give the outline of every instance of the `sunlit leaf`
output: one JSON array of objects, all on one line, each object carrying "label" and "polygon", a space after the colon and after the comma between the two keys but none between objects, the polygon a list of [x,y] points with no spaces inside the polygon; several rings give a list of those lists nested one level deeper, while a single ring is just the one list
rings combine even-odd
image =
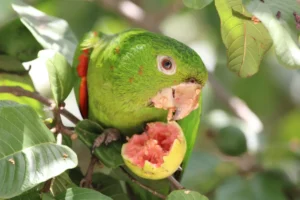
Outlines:
[{"label": "sunlit leaf", "polygon": [[267,30],[262,23],[257,23],[252,20],[251,14],[246,11],[242,4],[242,0],[237,0],[233,1],[229,0],[215,0],[215,4],[221,21],[221,32],[223,41],[227,50],[228,68],[232,71],[236,73],[241,77],[247,77],[251,76],[257,72],[259,68],[262,59],[264,55],[268,50],[271,47],[272,41],[268,34]]},{"label": "sunlit leaf", "polygon": [[44,48],[57,50],[68,59],[69,64],[72,64],[73,55],[75,51],[77,44],[77,40],[66,21],[62,19],[47,15],[44,13],[26,4],[20,0],[14,0],[12,6],[15,11],[19,14],[20,18],[23,23],[30,31],[36,39]]},{"label": "sunlit leaf", "polygon": [[[266,27],[273,41],[275,49],[276,54],[281,62],[286,66],[292,68],[300,68],[300,61],[299,36],[299,31],[297,28],[295,17],[293,14],[294,12],[300,15],[300,4],[295,0],[285,0],[283,4],[281,0],[264,0],[264,2],[260,1],[252,0],[244,0],[247,10],[257,17]],[[298,26],[300,27],[300,23]]]},{"label": "sunlit leaf", "polygon": [[9,101],[0,101],[0,153],[1,151],[0,160],[0,179],[0,198],[8,198],[16,196],[32,188],[40,183],[45,181],[62,173],[67,169],[74,168],[77,164],[77,155],[69,148],[67,146],[55,144],[55,139],[53,135],[39,118],[34,110],[28,106]]},{"label": "sunlit leaf", "polygon": [[40,57],[44,57],[48,58],[46,62],[47,69],[52,92],[54,98],[57,104],[59,104],[65,100],[71,91],[73,87],[74,78],[72,69],[70,65],[67,61],[64,56],[57,52],[50,50],[44,50],[40,51],[38,56]]}]

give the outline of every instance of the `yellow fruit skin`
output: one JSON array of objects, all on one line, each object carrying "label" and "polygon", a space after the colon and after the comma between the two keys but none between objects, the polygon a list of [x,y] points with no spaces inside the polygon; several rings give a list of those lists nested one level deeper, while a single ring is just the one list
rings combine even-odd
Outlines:
[{"label": "yellow fruit skin", "polygon": [[156,167],[156,166],[147,161],[145,163],[143,168],[140,167],[131,162],[129,158],[127,158],[124,152],[124,148],[125,149],[127,144],[125,143],[122,147],[122,156],[125,163],[128,168],[137,175],[142,178],[156,180],[163,179],[171,175],[178,169],[184,158],[186,151],[187,147],[185,138],[183,133],[179,125],[175,122],[169,122],[171,123],[175,123],[176,126],[180,129],[180,133],[178,137],[174,142],[171,148],[168,156],[164,156],[163,158],[164,162],[160,167]]}]

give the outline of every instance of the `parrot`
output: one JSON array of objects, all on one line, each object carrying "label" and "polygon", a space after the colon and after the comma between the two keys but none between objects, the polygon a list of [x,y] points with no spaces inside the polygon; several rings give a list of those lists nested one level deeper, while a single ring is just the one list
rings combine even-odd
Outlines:
[{"label": "parrot", "polygon": [[106,34],[96,31],[91,31],[85,35],[78,46],[74,56],[73,66],[76,79],[74,88],[77,101],[82,117],[95,121],[106,129],[114,128],[118,130],[122,136],[130,136],[136,133],[141,133],[146,123],[159,121],[166,122],[174,119],[180,125],[186,138],[187,146],[186,154],[181,167],[184,169],[188,161],[194,146],[198,132],[200,121],[202,97],[201,92],[207,81],[208,77],[207,69],[199,55],[192,49],[186,45],[170,37],[138,28],[132,28],[115,34]]}]

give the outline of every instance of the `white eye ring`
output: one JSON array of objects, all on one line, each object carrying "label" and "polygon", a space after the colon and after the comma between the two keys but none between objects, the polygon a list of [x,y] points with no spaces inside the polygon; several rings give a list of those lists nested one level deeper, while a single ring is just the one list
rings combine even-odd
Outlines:
[{"label": "white eye ring", "polygon": [[176,73],[176,64],[175,62],[171,57],[167,56],[158,55],[157,58],[157,64],[158,70],[162,72],[167,75],[172,75]]}]

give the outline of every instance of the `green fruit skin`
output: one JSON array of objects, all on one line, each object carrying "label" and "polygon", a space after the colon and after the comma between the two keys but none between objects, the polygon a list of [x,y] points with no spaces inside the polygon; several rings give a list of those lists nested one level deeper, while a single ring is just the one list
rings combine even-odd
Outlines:
[{"label": "green fruit skin", "polygon": [[232,156],[239,156],[246,152],[247,150],[247,143],[245,135],[242,131],[242,130],[234,126],[228,126],[219,130],[219,132],[216,137],[215,141],[220,151],[224,153],[225,154]]}]

